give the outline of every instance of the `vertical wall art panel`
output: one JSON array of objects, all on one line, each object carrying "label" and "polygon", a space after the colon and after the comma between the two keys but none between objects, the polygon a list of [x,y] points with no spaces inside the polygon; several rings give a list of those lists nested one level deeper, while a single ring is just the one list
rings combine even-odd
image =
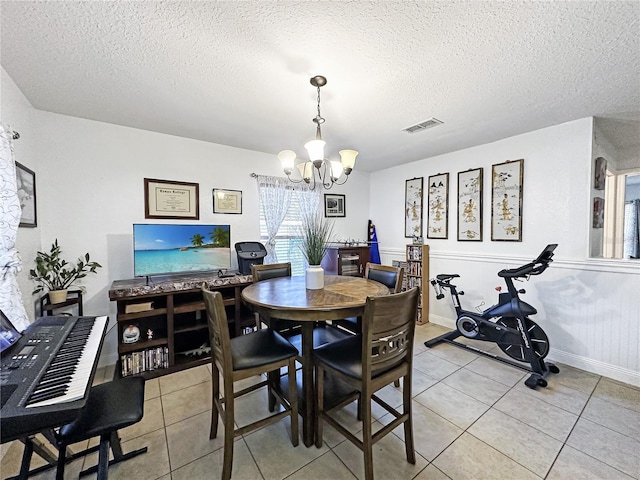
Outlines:
[{"label": "vertical wall art panel", "polygon": [[482,241],[483,209],[482,211],[483,188],[483,168],[478,168],[458,173],[458,241]]},{"label": "vertical wall art panel", "polygon": [[522,213],[523,159],[492,165],[492,195],[491,218],[491,240],[496,241],[522,241]]},{"label": "vertical wall art panel", "polygon": [[406,180],[405,185],[405,238],[422,237],[422,219],[423,197],[423,177]]},{"label": "vertical wall art panel", "polygon": [[445,173],[428,177],[428,218],[427,237],[444,239],[448,238],[448,209],[449,181],[449,174]]}]

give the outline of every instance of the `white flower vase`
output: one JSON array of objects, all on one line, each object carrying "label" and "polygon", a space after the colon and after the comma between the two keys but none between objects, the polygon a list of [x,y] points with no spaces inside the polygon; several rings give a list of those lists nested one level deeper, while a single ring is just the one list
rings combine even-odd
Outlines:
[{"label": "white flower vase", "polygon": [[319,265],[310,265],[306,270],[306,289],[320,289],[324,288],[324,269]]}]

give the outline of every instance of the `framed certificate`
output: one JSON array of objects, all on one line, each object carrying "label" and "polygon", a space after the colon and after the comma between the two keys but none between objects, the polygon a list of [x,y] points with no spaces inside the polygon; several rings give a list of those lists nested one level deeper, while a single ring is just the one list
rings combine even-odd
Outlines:
[{"label": "framed certificate", "polygon": [[238,214],[242,214],[242,191],[236,190],[213,189],[213,213]]},{"label": "framed certificate", "polygon": [[199,220],[199,185],[195,183],[181,182],[144,178],[145,202],[145,218],[152,219],[188,219]]}]

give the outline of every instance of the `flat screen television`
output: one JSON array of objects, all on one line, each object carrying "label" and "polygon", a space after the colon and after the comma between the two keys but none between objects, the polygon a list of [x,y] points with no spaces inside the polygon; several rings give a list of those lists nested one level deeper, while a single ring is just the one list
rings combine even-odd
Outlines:
[{"label": "flat screen television", "polygon": [[229,269],[231,265],[230,225],[213,225],[163,224],[133,224],[134,255],[134,276],[145,276]]}]

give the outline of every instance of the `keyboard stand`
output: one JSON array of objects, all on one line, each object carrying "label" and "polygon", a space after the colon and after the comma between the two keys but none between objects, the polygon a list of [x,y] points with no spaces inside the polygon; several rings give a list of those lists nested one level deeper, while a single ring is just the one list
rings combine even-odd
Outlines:
[{"label": "keyboard stand", "polygon": [[[21,463],[20,473],[16,476],[5,479],[7,480],[27,480],[30,476],[34,476],[57,466],[57,456],[50,451],[45,444],[34,436],[28,436],[19,440],[25,445]],[[148,446],[123,454],[119,436],[116,431],[111,434],[110,444],[114,459],[109,461],[109,466],[129,459],[143,453],[147,453]],[[73,453],[67,449],[66,464],[76,459],[98,451],[100,446],[99,444],[76,453]],[[48,463],[29,471],[31,459],[34,452],[44,459]],[[80,472],[79,476],[82,477],[98,471],[98,464]],[[51,430],[40,432],[55,446],[55,440],[53,436],[53,432]]]},{"label": "keyboard stand", "polygon": [[[35,475],[41,472],[56,466],[58,457],[49,450],[44,443],[37,439],[35,435],[29,436],[18,439],[24,444],[24,448],[19,475],[6,480],[25,480],[30,476]],[[47,464],[32,470],[29,469],[33,451],[45,460]],[[52,432],[41,432],[50,442]],[[53,441],[52,444],[56,445]]]}]

